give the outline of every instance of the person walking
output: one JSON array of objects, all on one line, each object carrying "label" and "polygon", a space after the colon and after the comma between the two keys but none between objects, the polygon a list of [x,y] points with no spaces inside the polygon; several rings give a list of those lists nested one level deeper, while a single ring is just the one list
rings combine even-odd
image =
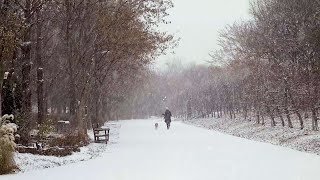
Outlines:
[{"label": "person walking", "polygon": [[172,115],[167,106],[166,109],[166,110],[164,114],[163,113],[165,121],[165,122],[167,126],[168,131],[169,130],[171,121],[171,117]]}]

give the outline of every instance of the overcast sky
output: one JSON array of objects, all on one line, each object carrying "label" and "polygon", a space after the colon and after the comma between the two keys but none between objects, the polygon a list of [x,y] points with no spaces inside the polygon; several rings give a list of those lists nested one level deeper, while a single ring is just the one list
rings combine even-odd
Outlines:
[{"label": "overcast sky", "polygon": [[205,63],[206,60],[210,60],[210,56],[208,54],[213,50],[218,48],[217,41],[219,31],[224,28],[227,24],[231,24],[237,21],[248,19],[249,14],[248,12],[250,0],[173,0],[173,2],[175,7],[170,10],[170,15],[168,19],[172,23],[162,28],[169,32],[176,34],[176,36],[181,38],[179,45],[175,50],[175,54],[170,54],[159,57],[156,63],[156,67],[163,67],[166,61],[174,59],[179,59],[184,63],[194,62],[198,64],[201,63]]}]

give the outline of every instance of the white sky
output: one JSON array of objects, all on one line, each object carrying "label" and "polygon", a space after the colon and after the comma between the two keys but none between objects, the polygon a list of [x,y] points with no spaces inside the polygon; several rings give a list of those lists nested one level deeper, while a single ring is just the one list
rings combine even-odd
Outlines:
[{"label": "white sky", "polygon": [[248,19],[249,4],[250,0],[172,0],[175,7],[170,10],[170,15],[168,19],[172,23],[163,27],[168,32],[176,34],[176,36],[181,38],[179,45],[175,50],[174,54],[169,53],[166,55],[159,57],[156,63],[156,67],[163,68],[165,63],[174,59],[178,59],[185,63],[193,62],[197,64],[206,62],[206,60],[210,60],[210,56],[208,54],[215,49],[218,49],[217,41],[219,33],[219,31],[229,24],[242,20]]}]

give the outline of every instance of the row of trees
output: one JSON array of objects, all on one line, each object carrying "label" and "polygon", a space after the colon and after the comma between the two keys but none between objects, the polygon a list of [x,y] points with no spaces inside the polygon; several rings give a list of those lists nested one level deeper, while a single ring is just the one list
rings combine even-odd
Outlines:
[{"label": "row of trees", "polygon": [[222,48],[211,53],[212,61],[210,66],[192,66],[185,68],[175,68],[182,67],[178,64],[169,65],[167,73],[158,75],[158,79],[165,78],[162,92],[158,94],[158,101],[161,101],[162,96],[166,96],[168,100],[167,105],[173,110],[173,114],[180,115],[186,115],[190,117],[210,115],[220,117],[226,115],[230,118],[243,118],[253,120],[262,124],[268,123],[275,127],[278,121],[283,126],[294,127],[295,121],[302,130],[306,124],[306,119],[311,118],[312,130],[318,130],[318,116],[320,93],[319,95],[320,69],[320,1],[308,0],[260,0],[253,3],[250,9],[251,15],[250,20],[234,24],[227,27],[220,34],[219,43]]},{"label": "row of trees", "polygon": [[317,116],[319,107],[319,80],[320,76],[319,45],[319,24],[320,26],[319,12],[320,2],[308,0],[263,0],[253,3],[251,8],[252,20],[234,25],[227,28],[221,35],[220,41],[222,50],[213,54],[213,58],[217,59],[221,54],[229,64],[227,68],[229,80],[229,83],[224,83],[224,91],[227,95],[225,100],[228,110],[232,113],[242,108],[245,118],[249,112],[253,112],[258,123],[264,123],[264,117],[269,117],[271,126],[275,126],[275,118],[280,117],[283,127],[286,123],[289,127],[293,127],[292,116],[296,115],[301,129],[304,129],[304,124],[303,113],[306,117],[310,112],[312,121],[312,130],[318,130],[318,120]]},{"label": "row of trees", "polygon": [[[21,133],[28,133],[32,125],[44,123],[48,118],[48,114],[57,115],[71,121],[73,127],[85,128],[82,119],[85,115],[95,124],[115,117],[117,107],[126,102],[126,98],[130,96],[131,91],[142,83],[149,70],[149,66],[157,56],[163,53],[167,48],[173,44],[173,37],[169,34],[160,31],[156,28],[161,24],[166,23],[167,10],[173,6],[170,0],[23,0],[16,1],[8,0],[0,0],[0,66],[2,98],[2,114],[16,114]],[[37,112],[37,116],[33,116],[33,109]]]}]

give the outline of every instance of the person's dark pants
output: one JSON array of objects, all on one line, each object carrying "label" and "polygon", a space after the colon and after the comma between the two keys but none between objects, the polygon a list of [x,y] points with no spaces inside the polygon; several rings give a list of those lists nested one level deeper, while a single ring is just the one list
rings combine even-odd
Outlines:
[{"label": "person's dark pants", "polygon": [[170,121],[166,121],[167,129],[171,128],[170,127],[170,123],[172,123]]}]

